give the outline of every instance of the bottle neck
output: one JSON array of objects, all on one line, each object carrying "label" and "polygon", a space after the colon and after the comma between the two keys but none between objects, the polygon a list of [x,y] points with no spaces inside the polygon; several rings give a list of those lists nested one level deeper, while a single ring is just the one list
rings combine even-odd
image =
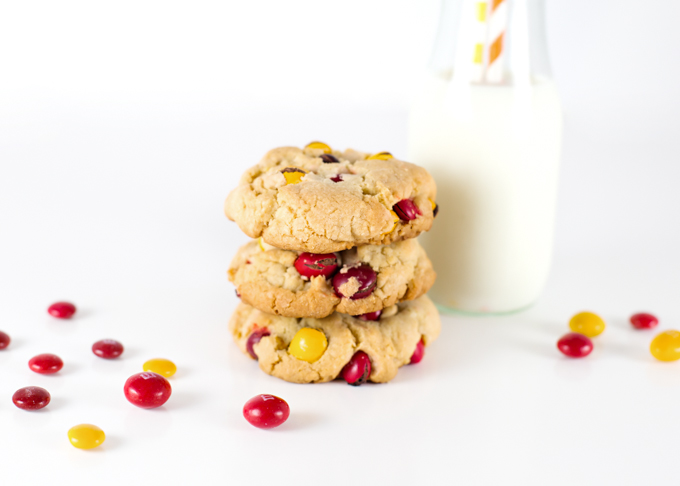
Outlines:
[{"label": "bottle neck", "polygon": [[544,0],[442,0],[439,25],[430,65],[431,72],[443,77],[451,77],[452,73],[461,81],[476,84],[505,85],[528,82],[551,78],[546,41],[544,19]]}]

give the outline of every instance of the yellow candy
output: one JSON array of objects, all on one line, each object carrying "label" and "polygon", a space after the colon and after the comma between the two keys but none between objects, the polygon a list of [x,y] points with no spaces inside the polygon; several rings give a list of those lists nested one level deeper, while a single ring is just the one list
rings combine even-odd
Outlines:
[{"label": "yellow candy", "polygon": [[433,200],[429,199],[428,199],[431,204],[431,205],[433,212],[436,207],[436,203]]},{"label": "yellow candy", "polygon": [[328,145],[322,142],[315,141],[310,143],[304,148],[309,149],[319,149],[323,150],[323,153],[328,154],[330,154],[332,150],[331,149]]},{"label": "yellow candy", "polygon": [[327,339],[324,333],[318,330],[310,328],[302,328],[295,335],[288,348],[288,352],[296,358],[311,363],[317,361],[324,353],[328,345]]},{"label": "yellow candy", "polygon": [[166,377],[171,377],[176,373],[177,369],[176,365],[172,361],[165,359],[157,358],[146,361],[143,365],[143,371],[153,372]]},{"label": "yellow candy", "polygon": [[391,153],[387,152],[379,152],[368,157],[367,160],[389,160],[394,158]]},{"label": "yellow candy", "polygon": [[605,323],[602,318],[595,314],[590,312],[582,312],[573,316],[570,321],[569,324],[570,329],[574,332],[582,334],[589,337],[593,337],[597,336],[603,332],[605,328]]},{"label": "yellow candy", "polygon": [[391,229],[383,234],[388,234],[394,231],[397,226],[397,222],[398,223],[400,219],[397,214],[393,210],[389,210],[393,218],[393,225]]},{"label": "yellow candy", "polygon": [[105,434],[102,429],[94,425],[88,424],[81,424],[73,427],[68,431],[68,436],[69,440],[74,447],[81,449],[92,449],[101,445],[105,440]]},{"label": "yellow candy", "polygon": [[657,359],[661,361],[675,361],[680,359],[680,332],[676,330],[670,330],[659,333],[653,340],[650,345],[651,354]]},{"label": "yellow candy", "polygon": [[299,183],[304,175],[307,173],[301,169],[291,167],[281,170],[286,180],[287,184],[295,184]]}]

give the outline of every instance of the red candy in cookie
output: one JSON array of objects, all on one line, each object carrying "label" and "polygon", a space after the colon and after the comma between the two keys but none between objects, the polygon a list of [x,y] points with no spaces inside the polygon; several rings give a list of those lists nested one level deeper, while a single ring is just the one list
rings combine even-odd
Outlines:
[{"label": "red candy in cookie", "polygon": [[72,304],[68,302],[58,302],[53,304],[48,307],[48,313],[54,317],[62,319],[69,319],[74,315],[76,311],[76,307]]},{"label": "red candy in cookie", "polygon": [[341,298],[349,298],[353,300],[361,299],[370,296],[377,284],[377,275],[370,265],[365,264],[361,264],[356,266],[344,268],[333,277],[332,284],[337,296]]},{"label": "red candy in cookie", "polygon": [[379,320],[382,313],[382,309],[377,311],[363,314],[355,316],[353,317],[366,321],[377,321]]},{"label": "red candy in cookie", "polygon": [[393,210],[398,216],[402,221],[408,221],[416,219],[418,215],[422,214],[419,208],[415,204],[412,200],[408,199],[403,199],[397,203],[393,206]]},{"label": "red candy in cookie", "polygon": [[295,268],[301,276],[309,278],[319,276],[323,276],[328,278],[334,274],[338,266],[338,258],[334,253],[326,254],[317,254],[304,252],[299,255],[294,264]]},{"label": "red candy in cookie", "polygon": [[288,419],[290,413],[290,409],[286,401],[276,396],[265,394],[252,397],[243,407],[243,414],[245,419],[253,426],[263,429],[268,429],[280,426]]},{"label": "red candy in cookie", "polygon": [[638,313],[630,317],[630,321],[633,327],[637,329],[650,329],[655,328],[658,324],[658,319],[654,315],[647,313]]},{"label": "red candy in cookie", "polygon": [[124,386],[124,392],[125,396],[129,402],[138,407],[146,409],[156,408],[161,406],[171,397],[172,389],[170,383],[166,378],[156,373],[150,372],[142,372],[129,377]]},{"label": "red candy in cookie", "polygon": [[253,346],[258,343],[259,343],[262,338],[270,335],[269,330],[265,327],[254,329],[252,333],[249,336],[246,342],[246,349],[248,353],[253,359],[258,360],[258,356],[254,351]]},{"label": "red candy in cookie", "polygon": [[416,364],[420,362],[423,358],[425,353],[425,348],[422,338],[417,344],[415,349],[411,357],[409,365],[410,364]]},{"label": "red candy in cookie", "polygon": [[62,369],[64,363],[59,357],[53,354],[45,353],[36,356],[30,359],[28,364],[30,369],[35,372],[41,374],[52,374],[57,372]]},{"label": "red candy in cookie", "polygon": [[357,351],[352,357],[348,363],[344,367],[341,372],[343,379],[349,384],[353,386],[358,386],[367,382],[370,376],[372,368],[370,359],[366,353],[362,351]]}]

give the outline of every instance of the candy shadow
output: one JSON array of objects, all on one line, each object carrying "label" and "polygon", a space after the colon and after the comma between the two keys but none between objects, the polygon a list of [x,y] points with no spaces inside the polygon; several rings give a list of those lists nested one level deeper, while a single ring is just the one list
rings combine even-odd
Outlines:
[{"label": "candy shadow", "polygon": [[189,393],[182,391],[183,392],[173,393],[167,403],[160,407],[169,410],[180,410],[190,408],[198,402],[200,398],[197,394]]},{"label": "candy shadow", "polygon": [[282,432],[296,430],[302,430],[314,427],[323,421],[323,416],[317,413],[311,412],[293,412],[289,417],[287,421],[279,427],[269,430],[274,432],[278,431]]},{"label": "candy shadow", "polygon": [[99,447],[91,450],[94,451],[102,450],[102,452],[114,450],[122,446],[126,442],[117,435],[108,435],[107,433],[104,443]]}]

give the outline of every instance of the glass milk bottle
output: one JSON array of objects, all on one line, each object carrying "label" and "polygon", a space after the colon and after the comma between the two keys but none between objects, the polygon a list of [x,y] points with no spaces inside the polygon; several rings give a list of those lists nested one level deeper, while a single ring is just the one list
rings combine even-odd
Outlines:
[{"label": "glass milk bottle", "polygon": [[434,265],[438,278],[430,294],[442,310],[456,310],[474,313],[502,313],[520,310],[532,304],[538,297],[547,278],[552,251],[562,125],[561,104],[550,74],[546,48],[542,0],[443,0],[438,34],[431,63],[414,101],[409,122],[409,160],[428,169],[438,183],[437,200],[440,211],[431,231],[420,238]]}]

